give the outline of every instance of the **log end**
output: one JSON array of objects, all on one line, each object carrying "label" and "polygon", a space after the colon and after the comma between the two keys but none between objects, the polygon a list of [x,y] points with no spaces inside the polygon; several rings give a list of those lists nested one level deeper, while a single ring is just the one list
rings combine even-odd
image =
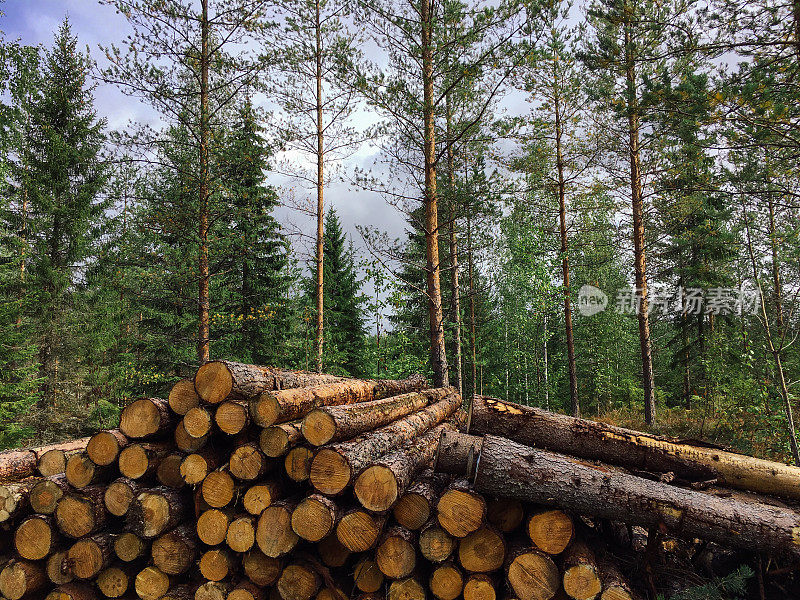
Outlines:
[{"label": "log end", "polygon": [[157,432],[160,426],[161,415],[158,408],[150,398],[140,398],[124,408],[121,415],[119,428],[127,438],[139,439],[147,437]]},{"label": "log end", "polygon": [[335,524],[329,507],[325,505],[316,498],[312,497],[305,497],[298,505],[292,513],[292,528],[298,536],[308,541],[317,542],[323,539],[332,531]]},{"label": "log end", "polygon": [[14,545],[19,555],[23,558],[29,560],[39,560],[45,558],[50,552],[54,536],[52,529],[47,519],[39,516],[28,517],[17,528],[14,535]]},{"label": "log end", "polygon": [[576,600],[593,600],[600,592],[602,587],[600,578],[597,572],[591,565],[585,564],[581,564],[566,569],[563,576],[563,586],[566,593],[572,598]]},{"label": "log end", "polygon": [[277,398],[271,391],[264,391],[255,398],[250,401],[250,415],[254,423],[261,427],[268,427],[276,423],[280,413],[280,406]]},{"label": "log end", "polygon": [[551,598],[556,595],[561,585],[561,580],[558,569],[553,561],[546,555],[535,550],[518,554],[510,564],[508,570],[508,581],[517,598]]},{"label": "log end", "polygon": [[67,480],[74,488],[81,489],[91,484],[94,478],[97,466],[89,457],[85,452],[71,455],[67,462],[65,471]]},{"label": "log end", "polygon": [[527,528],[529,537],[537,548],[551,555],[557,555],[564,551],[572,539],[574,531],[574,525],[571,517],[561,510],[548,510],[534,514],[529,518]]},{"label": "log end", "polygon": [[231,393],[233,386],[233,378],[231,373],[227,366],[222,361],[211,361],[201,366],[198,370],[194,379],[194,387],[199,397],[204,401],[211,404],[217,404],[221,402]]},{"label": "log end", "polygon": [[234,435],[239,433],[246,427],[248,420],[247,408],[241,404],[233,402],[223,402],[217,409],[215,415],[215,421],[222,432],[230,435]]},{"label": "log end", "polygon": [[183,458],[180,467],[180,474],[186,484],[191,485],[196,485],[201,483],[208,474],[208,463],[205,457],[200,454],[194,453]]},{"label": "log end", "polygon": [[336,429],[336,424],[332,416],[323,410],[315,409],[305,416],[301,429],[303,435],[308,442],[315,446],[321,446],[331,441],[335,435]]},{"label": "log end", "polygon": [[354,491],[357,498],[365,509],[375,512],[382,512],[390,509],[398,499],[399,488],[396,476],[391,469],[382,465],[373,465],[364,470],[357,478],[354,485]]},{"label": "log end", "polygon": [[111,431],[101,431],[91,437],[87,444],[86,451],[90,459],[96,464],[102,466],[107,466],[112,464],[117,458],[121,449],[119,440]]},{"label": "log end", "polygon": [[173,412],[180,415],[184,415],[192,408],[198,406],[200,402],[200,398],[196,392],[194,382],[190,379],[185,379],[176,383],[171,389],[168,398],[168,402],[170,407]]},{"label": "log end", "polygon": [[430,519],[431,513],[431,507],[429,501],[424,497],[417,493],[407,493],[402,495],[393,508],[393,515],[396,521],[401,525],[411,530],[419,530]]},{"label": "log end", "polygon": [[131,479],[138,479],[142,477],[147,473],[149,466],[149,458],[143,446],[139,444],[132,444],[121,451],[119,455],[119,470],[122,475]]},{"label": "log end", "polygon": [[312,485],[320,492],[327,495],[334,495],[340,493],[349,485],[352,475],[351,468],[348,461],[338,453],[324,447],[313,458],[309,475]]}]

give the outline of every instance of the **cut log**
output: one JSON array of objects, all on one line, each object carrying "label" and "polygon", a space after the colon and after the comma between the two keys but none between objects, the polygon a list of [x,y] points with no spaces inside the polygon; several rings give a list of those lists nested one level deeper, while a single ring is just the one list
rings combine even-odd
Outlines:
[{"label": "cut log", "polygon": [[158,600],[166,594],[170,587],[170,577],[155,566],[148,566],[141,570],[136,576],[134,584],[136,594],[143,600]]},{"label": "cut log", "polygon": [[162,600],[194,600],[195,596],[195,590],[193,585],[183,584],[179,584],[171,587],[161,599]]},{"label": "cut log", "polygon": [[101,571],[97,577],[96,583],[103,596],[107,598],[119,598],[126,594],[128,590],[133,588],[133,583],[135,579],[135,574],[130,567],[110,566]]},{"label": "cut log", "polygon": [[[329,405],[311,410],[303,419],[302,432],[306,440],[315,446],[351,439],[366,432],[371,431],[418,411],[432,403],[440,401],[453,392],[453,388],[437,388],[378,400],[356,402],[337,406]],[[367,398],[372,395],[368,392],[361,397]]]},{"label": "cut log", "polygon": [[112,430],[101,431],[91,437],[86,447],[86,451],[90,459],[96,464],[100,466],[108,466],[113,464],[117,459],[121,450],[127,446],[128,441],[124,434],[117,429]]},{"label": "cut log", "polygon": [[386,522],[386,516],[372,515],[361,509],[353,509],[346,512],[340,519],[336,527],[336,534],[339,541],[351,552],[363,552],[370,549],[376,544]]},{"label": "cut log", "polygon": [[460,395],[453,393],[443,400],[376,430],[347,442],[338,443],[321,448],[314,457],[311,467],[310,481],[317,490],[327,495],[332,495],[340,493],[353,482],[360,472],[372,462],[406,442],[418,436],[447,419],[461,404]]},{"label": "cut log", "polygon": [[128,511],[132,502],[143,490],[142,486],[138,483],[125,477],[121,477],[109,484],[104,493],[104,504],[108,512],[114,516],[121,517],[125,515]]},{"label": "cut log", "polygon": [[523,521],[525,514],[523,503],[516,499],[496,498],[489,501],[487,505],[487,518],[490,524],[491,524],[505,534],[509,533],[517,529]]},{"label": "cut log", "polygon": [[321,585],[321,579],[318,574],[310,565],[302,563],[293,563],[286,566],[283,570],[276,585],[278,591],[283,600],[309,600],[315,596]]},{"label": "cut log", "polygon": [[218,406],[215,412],[214,421],[222,432],[229,435],[235,435],[245,430],[249,422],[249,414],[247,404],[242,401],[225,401]]},{"label": "cut log", "polygon": [[213,421],[211,414],[206,408],[199,406],[189,410],[183,417],[181,421],[185,433],[192,438],[197,439],[202,439],[211,433]]},{"label": "cut log", "polygon": [[69,491],[69,485],[64,474],[62,473],[39,481],[31,488],[28,498],[31,510],[39,514],[49,515],[54,513],[59,500]]},{"label": "cut log", "polygon": [[165,487],[158,487],[141,492],[133,501],[126,515],[127,526],[130,531],[146,539],[152,539],[179,525],[183,516],[189,513],[186,498],[175,490]]},{"label": "cut log", "polygon": [[230,473],[236,478],[243,481],[252,481],[261,477],[270,470],[272,464],[261,451],[256,443],[249,443],[237,447],[230,456],[229,467]]},{"label": "cut log", "polygon": [[66,495],[59,500],[55,513],[57,527],[67,537],[77,539],[91,534],[97,531],[106,523],[107,515],[104,504],[104,488],[91,486],[83,489],[78,493],[71,493]]},{"label": "cut log", "polygon": [[[226,600],[266,600],[266,592],[264,589],[250,581],[244,580],[237,583],[235,588],[228,594]],[[348,600],[345,596],[342,600]]]},{"label": "cut log", "polygon": [[198,587],[194,596],[194,600],[226,600],[227,596],[231,592],[231,587],[230,583],[223,581],[207,581]]},{"label": "cut log", "polygon": [[324,564],[328,567],[335,568],[342,567],[347,561],[351,553],[338,539],[335,532],[317,543],[317,553]]},{"label": "cut log", "polygon": [[283,487],[280,481],[276,479],[274,480],[267,480],[250,486],[245,493],[242,500],[242,507],[249,513],[253,515],[258,516],[273,502],[280,498],[283,492]]},{"label": "cut log", "polygon": [[564,555],[563,564],[563,587],[566,594],[574,600],[592,600],[600,594],[602,587],[601,579],[597,567],[594,554],[583,541],[579,540],[571,545]]},{"label": "cut log", "polygon": [[606,556],[598,559],[597,563],[600,574],[603,592],[600,596],[601,600],[635,600],[636,598],[629,583],[613,560]]},{"label": "cut log", "polygon": [[244,571],[249,580],[261,587],[271,586],[276,582],[282,570],[281,560],[277,558],[268,557],[255,547],[242,557],[242,563]]},{"label": "cut log", "polygon": [[157,479],[162,485],[176,489],[183,487],[185,483],[180,471],[180,467],[185,456],[184,454],[177,452],[172,452],[162,458],[159,463],[156,472]]},{"label": "cut log", "polygon": [[46,477],[64,472],[66,464],[65,452],[84,451],[90,438],[81,438],[81,439],[42,446],[23,449],[9,450],[0,453],[0,481],[18,481],[36,475],[37,471],[42,475]]},{"label": "cut log", "polygon": [[401,579],[409,576],[413,571],[416,565],[416,536],[410,531],[400,526],[392,526],[384,534],[376,549],[375,556],[376,563],[383,574],[392,579]]},{"label": "cut log", "polygon": [[138,479],[154,474],[161,460],[170,452],[172,445],[168,443],[157,443],[153,444],[141,443],[136,443],[128,446],[119,453],[119,470],[122,475],[131,479]]},{"label": "cut log", "polygon": [[39,563],[23,560],[11,560],[0,570],[0,595],[9,600],[17,600],[43,590],[47,582],[45,572]]},{"label": "cut log", "polygon": [[157,538],[153,543],[151,553],[154,565],[168,575],[176,575],[187,572],[194,562],[198,553],[198,546],[195,539],[194,528],[191,524],[183,524]]},{"label": "cut log", "polygon": [[477,436],[469,435],[451,429],[442,433],[434,463],[434,471],[456,475],[460,477],[471,478],[474,474],[474,470],[477,459],[480,454],[480,449],[483,439]]},{"label": "cut log", "polygon": [[268,557],[277,558],[287,555],[297,544],[300,539],[291,527],[291,516],[297,504],[290,501],[279,501],[266,508],[258,519],[256,531],[256,542],[261,551]]},{"label": "cut log", "polygon": [[96,534],[90,537],[83,538],[74,543],[68,550],[66,559],[74,576],[79,579],[91,579],[96,577],[100,571],[109,565],[114,555],[113,544],[113,539],[110,533],[105,532]]},{"label": "cut log", "polygon": [[556,509],[552,510],[542,510],[535,512],[529,517],[527,525],[528,536],[535,547],[550,555],[557,555],[564,551],[573,539],[574,526],[572,518],[561,510]]},{"label": "cut log", "polygon": [[401,448],[382,457],[364,469],[357,477],[354,484],[354,492],[361,505],[372,512],[381,512],[389,510],[410,485],[412,480],[432,461],[442,432],[453,426],[445,423],[433,428],[419,437],[408,442]]},{"label": "cut log", "polygon": [[210,507],[217,508],[221,508],[226,506],[232,502],[234,496],[235,486],[234,481],[230,474],[224,470],[218,470],[210,473],[203,481],[201,487],[202,498]]},{"label": "cut log", "polygon": [[437,474],[428,469],[421,474],[399,499],[393,508],[393,516],[399,524],[411,530],[419,530],[430,518],[434,514],[436,503],[448,480],[447,476],[443,474]]},{"label": "cut log", "polygon": [[236,517],[229,525],[226,535],[226,543],[231,550],[238,553],[243,553],[248,551],[254,546],[255,540],[255,532],[256,524],[254,515],[247,514]]},{"label": "cut log", "polygon": [[348,600],[349,595],[344,592],[341,588],[337,587],[334,588],[324,587],[315,595],[315,600]]},{"label": "cut log", "polygon": [[437,518],[441,526],[451,535],[458,538],[462,538],[481,527],[486,520],[487,505],[483,496],[475,491],[466,480],[461,479],[453,481],[437,501]]},{"label": "cut log", "polygon": [[302,441],[303,437],[301,428],[303,420],[296,420],[276,425],[271,425],[262,429],[259,438],[259,444],[262,451],[269,457],[275,458],[286,455],[290,449]]},{"label": "cut log", "polygon": [[80,452],[70,456],[67,461],[65,474],[66,478],[70,485],[79,490],[91,485],[106,481],[113,472],[112,467],[101,467],[97,465],[91,460],[86,452]]},{"label": "cut log", "polygon": [[506,545],[502,534],[492,526],[484,526],[459,540],[458,555],[460,564],[467,572],[478,573],[487,573],[499,569],[503,565],[506,554]]},{"label": "cut log", "polygon": [[506,573],[509,584],[515,596],[520,600],[551,600],[558,592],[561,586],[561,579],[559,571],[555,564],[549,556],[537,550],[530,548],[516,547],[509,554]]},{"label": "cut log", "polygon": [[725,545],[800,555],[800,547],[796,532],[800,530],[800,515],[785,509],[710,495],[592,466],[551,452],[530,448],[502,438],[486,436],[476,474],[475,488],[483,492],[549,505],[557,502],[562,508],[582,514],[659,528],[666,533],[681,537],[699,537]]},{"label": "cut log", "polygon": [[460,569],[453,562],[446,562],[433,568],[429,578],[429,589],[434,596],[440,600],[454,600],[459,597],[462,593],[464,585],[464,578]]},{"label": "cut log", "polygon": [[32,478],[21,482],[13,482],[5,484],[0,484],[0,523],[5,522],[22,513],[29,503],[28,500],[30,492],[40,479]]},{"label": "cut log", "polygon": [[67,556],[67,549],[62,550],[57,550],[49,555],[45,562],[45,569],[48,580],[56,585],[61,585],[73,581],[74,576],[69,568],[69,564],[66,560]]},{"label": "cut log", "polygon": [[147,548],[147,544],[141,537],[129,532],[122,532],[114,541],[114,550],[117,557],[124,562],[132,562],[145,555]]},{"label": "cut log", "polygon": [[184,415],[191,409],[199,405],[200,399],[195,389],[193,379],[184,379],[176,383],[171,389],[168,398],[168,402],[170,407],[173,412],[179,415]]},{"label": "cut log", "polygon": [[174,439],[176,447],[180,450],[187,453],[197,452],[204,447],[208,440],[209,436],[198,438],[194,438],[187,433],[182,419],[176,427],[174,433]]},{"label": "cut log", "polygon": [[285,470],[288,476],[292,481],[299,482],[307,481],[310,477],[314,454],[311,449],[303,446],[297,446],[289,451],[286,455],[284,462]]},{"label": "cut log", "polygon": [[434,518],[421,528],[419,536],[419,546],[421,554],[431,563],[441,563],[450,558],[456,547],[458,541],[439,525],[438,521]]},{"label": "cut log", "polygon": [[718,479],[728,486],[768,494],[800,499],[800,467],[792,466],[716,449],[682,443],[678,440],[653,435],[504,402],[476,395],[472,408],[471,433],[497,435],[531,446],[586,459],[598,460],[632,469],[649,472],[672,473],[686,479],[703,481]]},{"label": "cut log", "polygon": [[417,577],[409,577],[403,579],[392,581],[389,585],[386,596],[387,600],[425,600],[427,596],[425,588]]},{"label": "cut log", "polygon": [[175,427],[175,415],[171,412],[167,401],[159,398],[140,398],[124,408],[121,414],[119,430],[129,438],[138,439],[153,438],[167,435]]},{"label": "cut log", "polygon": [[51,449],[39,455],[37,465],[37,469],[40,474],[45,477],[49,477],[54,475],[61,474],[65,472],[68,458],[73,454],[84,451],[81,449],[67,451],[60,449]]},{"label": "cut log", "polygon": [[181,462],[180,469],[180,474],[186,484],[191,485],[196,485],[201,483],[209,473],[218,468],[221,464],[219,453],[214,449],[206,447],[197,452],[192,453],[184,457]]},{"label": "cut log", "polygon": [[367,557],[363,557],[355,566],[353,573],[354,584],[359,591],[367,593],[372,593],[380,590],[384,581],[384,575],[378,567],[375,561]]},{"label": "cut log", "polygon": [[44,600],[96,600],[97,597],[92,587],[85,583],[66,583],[57,587],[46,596]]},{"label": "cut log", "polygon": [[196,531],[199,538],[205,545],[214,546],[224,543],[231,518],[227,512],[212,508],[208,510],[203,511],[198,518],[196,525]]},{"label": "cut log", "polygon": [[245,399],[253,397],[266,390],[275,389],[276,383],[274,371],[272,368],[227,361],[211,361],[201,366],[196,373],[194,380],[195,389],[202,400],[210,404],[218,404],[227,399]]},{"label": "cut log", "polygon": [[25,559],[34,561],[43,559],[53,551],[53,547],[57,539],[57,535],[50,517],[42,515],[34,515],[23,520],[17,527],[14,534],[14,546],[19,556]]},{"label": "cut log", "polygon": [[299,388],[303,388],[333,383],[343,381],[342,377],[326,374],[297,370],[275,370],[276,385],[275,389],[281,390]]},{"label": "cut log", "polygon": [[292,528],[299,537],[308,541],[317,542],[333,533],[340,516],[339,508],[333,501],[319,494],[312,494],[301,501],[294,510],[292,514]]},{"label": "cut log", "polygon": [[203,553],[199,563],[200,574],[205,578],[211,581],[221,581],[226,578],[231,574],[234,565],[233,558],[229,550],[222,548],[213,548]]},{"label": "cut log", "polygon": [[476,573],[469,575],[464,585],[463,594],[464,600],[497,600],[497,585],[492,575]]}]

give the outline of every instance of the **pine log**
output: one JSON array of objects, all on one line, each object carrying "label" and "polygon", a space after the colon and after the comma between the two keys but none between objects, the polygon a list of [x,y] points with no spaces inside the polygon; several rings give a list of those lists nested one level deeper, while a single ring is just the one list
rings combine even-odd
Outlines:
[{"label": "pine log", "polygon": [[448,561],[433,568],[430,575],[428,587],[433,595],[440,600],[454,600],[459,597],[462,593],[464,585],[464,577],[461,571],[452,561]]},{"label": "pine log", "polygon": [[142,443],[135,443],[129,445],[120,452],[118,461],[120,473],[127,478],[135,480],[154,474],[160,462],[171,450],[172,444],[168,443],[156,443],[152,444]]},{"label": "pine log", "polygon": [[174,438],[175,444],[178,450],[188,453],[196,452],[205,446],[210,436],[206,436],[199,438],[194,438],[187,433],[182,419],[176,426],[174,432]]},{"label": "pine log", "polygon": [[57,505],[55,513],[57,527],[67,537],[76,539],[86,536],[95,532],[105,525],[107,518],[104,502],[104,491],[102,487],[89,486],[77,493],[70,493],[61,498]]},{"label": "pine log", "polygon": [[317,490],[327,495],[332,495],[340,493],[351,484],[361,471],[381,456],[395,449],[399,445],[419,436],[447,419],[461,404],[461,397],[456,393],[452,393],[443,400],[376,430],[358,437],[352,440],[323,447],[315,455],[311,466],[310,481]]},{"label": "pine log", "polygon": [[148,566],[141,570],[136,576],[134,584],[136,594],[143,600],[158,600],[164,596],[172,585],[169,576],[154,566]]},{"label": "pine log", "polygon": [[45,600],[96,600],[97,597],[92,587],[85,583],[71,582],[73,583],[66,583],[57,587],[45,596]]},{"label": "pine log", "polygon": [[201,483],[210,472],[216,469],[221,465],[220,454],[217,450],[213,448],[206,447],[196,452],[189,454],[182,459],[179,469],[180,474],[184,481],[188,485],[196,485]]},{"label": "pine log", "polygon": [[443,433],[440,440],[433,467],[436,472],[452,474],[461,477],[472,478],[482,442],[482,438],[458,432],[451,429]]},{"label": "pine log", "polygon": [[211,433],[213,423],[213,419],[209,410],[201,406],[199,406],[189,410],[183,417],[181,421],[183,429],[188,436],[195,439],[203,439]]},{"label": "pine log", "polygon": [[354,485],[354,493],[361,504],[368,510],[375,512],[382,512],[391,509],[413,480],[433,460],[441,434],[453,426],[448,423],[443,423],[426,432],[419,437],[408,442],[397,450],[381,457],[363,470],[356,479]]},{"label": "pine log", "polygon": [[222,432],[229,435],[236,435],[246,429],[249,423],[249,415],[247,403],[240,401],[225,401],[218,406],[215,412],[214,421]]},{"label": "pine log", "polygon": [[168,575],[176,575],[187,572],[195,560],[198,553],[198,547],[194,533],[194,527],[189,523],[183,524],[160,536],[153,542],[151,553],[154,565]]},{"label": "pine log", "polygon": [[629,583],[616,564],[608,555],[598,558],[597,563],[603,590],[599,600],[635,600],[636,598]]},{"label": "pine log", "polygon": [[253,548],[242,557],[242,565],[245,573],[249,580],[260,587],[271,586],[276,582],[282,570],[281,560],[277,558],[269,557],[262,553],[259,549]]},{"label": "pine log", "polygon": [[256,530],[256,544],[267,557],[278,558],[286,555],[298,544],[299,538],[292,528],[291,523],[291,516],[296,506],[294,501],[279,501],[266,508],[259,517]]},{"label": "pine log", "polygon": [[378,567],[375,561],[370,558],[365,556],[355,566],[353,573],[354,584],[359,591],[367,593],[372,593],[380,590],[384,581],[384,575]]},{"label": "pine log", "polygon": [[242,507],[249,513],[256,516],[260,515],[270,504],[280,498],[283,492],[283,484],[277,479],[263,481],[250,486],[246,491],[242,499]]},{"label": "pine log", "polygon": [[516,546],[510,551],[506,566],[506,573],[509,584],[515,596],[520,600],[551,600],[558,592],[561,586],[561,578],[558,568],[549,556],[535,549]]},{"label": "pine log", "polygon": [[487,518],[489,523],[505,534],[512,532],[518,528],[524,519],[525,515],[525,510],[522,502],[517,499],[495,498],[489,500],[487,506]]},{"label": "pine log", "polygon": [[361,509],[353,509],[346,512],[340,519],[336,527],[336,534],[339,541],[351,552],[363,552],[370,549],[376,544],[386,522],[386,516],[372,515]]},{"label": "pine log", "polygon": [[65,474],[61,473],[36,482],[30,490],[28,499],[31,510],[39,514],[50,515],[54,513],[59,500],[70,490]]},{"label": "pine log", "polygon": [[40,563],[23,560],[16,560],[12,559],[0,570],[0,596],[12,600],[18,600],[42,590],[46,584],[46,575]]},{"label": "pine log", "polygon": [[234,560],[229,550],[224,548],[213,548],[203,553],[201,557],[199,563],[200,572],[203,577],[211,581],[221,581],[230,575],[234,566]]},{"label": "pine log", "polygon": [[159,463],[156,472],[156,476],[158,480],[162,485],[176,489],[182,488],[186,483],[180,471],[181,466],[185,457],[184,453],[176,452],[171,452],[162,458]]},{"label": "pine log", "polygon": [[37,474],[37,472],[46,477],[57,474],[64,471],[66,464],[65,453],[84,450],[89,441],[89,437],[48,445],[0,452],[0,481],[19,481]]},{"label": "pine log", "polygon": [[437,474],[429,469],[420,474],[411,486],[402,494],[393,508],[393,516],[399,524],[411,530],[419,530],[430,518],[434,514],[436,502],[447,484],[448,478],[445,474]]},{"label": "pine log", "polygon": [[[376,429],[415,412],[433,403],[440,401],[453,392],[453,388],[436,388],[419,392],[413,392],[379,400],[365,401],[342,405],[329,405],[309,411],[303,420],[302,432],[306,440],[314,446],[351,439],[361,434]],[[364,397],[372,395],[368,393]]]},{"label": "pine log", "polygon": [[121,450],[128,445],[128,441],[124,434],[117,429],[99,432],[91,437],[88,442],[86,447],[86,451],[90,459],[99,466],[108,466],[113,464],[117,459]]},{"label": "pine log", "polygon": [[341,588],[337,587],[323,587],[316,595],[314,600],[348,600],[349,595],[344,592]]},{"label": "pine log", "polygon": [[392,581],[389,585],[385,600],[425,600],[427,596],[425,588],[417,577],[408,577],[403,579]]},{"label": "pine log", "polygon": [[51,517],[43,515],[33,515],[23,520],[17,527],[14,534],[14,546],[20,557],[29,560],[41,560],[53,551],[57,536]]},{"label": "pine log", "polygon": [[331,375],[299,370],[275,370],[276,387],[274,389],[280,390],[311,387],[321,385],[325,385],[336,382],[343,381],[342,377]]},{"label": "pine log", "polygon": [[299,482],[307,481],[310,477],[314,454],[312,450],[304,446],[298,446],[293,448],[286,454],[284,462],[284,467],[288,476],[292,481]]},{"label": "pine log", "polygon": [[125,477],[120,477],[109,484],[104,493],[104,504],[108,512],[112,515],[119,517],[124,516],[128,511],[133,500],[143,491],[143,487],[138,483]]},{"label": "pine log", "polygon": [[252,481],[260,478],[269,471],[273,464],[261,451],[256,443],[252,442],[237,447],[230,456],[229,467],[230,474],[242,481]]},{"label": "pine log", "polygon": [[224,470],[218,470],[210,473],[203,481],[201,485],[201,491],[203,500],[211,507],[216,508],[221,508],[226,506],[232,502],[234,496],[235,486],[234,480],[228,472]]},{"label": "pine log", "polygon": [[487,506],[486,501],[483,496],[475,491],[468,481],[460,479],[452,482],[440,497],[437,503],[437,518],[441,526],[451,535],[458,538],[462,538],[481,527],[486,520]]},{"label": "pine log", "polygon": [[198,370],[194,379],[195,389],[202,400],[210,404],[218,404],[227,399],[245,399],[253,397],[266,390],[276,389],[275,370],[271,368],[228,361],[213,361],[204,364]]},{"label": "pine log", "polygon": [[188,514],[188,504],[186,498],[175,490],[165,487],[159,487],[141,492],[133,501],[126,515],[126,519],[128,530],[146,539],[151,539],[179,525],[183,517]]},{"label": "pine log", "polygon": [[146,542],[137,535],[130,532],[122,532],[114,541],[114,550],[117,557],[124,562],[132,562],[145,555],[148,547]]},{"label": "pine log", "polygon": [[94,579],[100,571],[109,565],[114,555],[113,544],[114,540],[110,533],[105,532],[95,534],[90,537],[83,538],[75,542],[68,550],[66,559],[74,576],[79,579]]},{"label": "pine log", "polygon": [[[252,581],[244,580],[237,583],[233,590],[228,595],[226,600],[266,600],[266,591],[262,587],[255,585]],[[347,600],[347,598],[345,597],[340,600]]]},{"label": "pine log", "polygon": [[294,510],[291,517],[292,528],[299,537],[310,542],[317,542],[334,532],[335,527],[341,515],[339,508],[332,500],[319,494],[312,494],[301,500]]},{"label": "pine log", "polygon": [[226,540],[227,532],[231,520],[231,516],[228,512],[213,508],[203,511],[197,519],[196,528],[196,532],[200,540],[205,544],[211,546],[222,544]]},{"label": "pine log", "polygon": [[563,587],[566,594],[574,600],[592,600],[598,596],[603,589],[594,554],[588,546],[581,540],[576,540],[565,553],[562,566],[563,572]]},{"label": "pine log", "polygon": [[240,515],[233,519],[228,528],[226,535],[226,543],[231,550],[238,553],[243,553],[248,551],[254,546],[255,538],[256,519],[253,515],[248,514],[244,515]]},{"label": "pine log", "polygon": [[126,594],[128,590],[133,588],[133,583],[135,579],[135,572],[129,565],[125,566],[113,565],[102,570],[98,575],[96,580],[97,586],[105,598],[119,598]]},{"label": "pine log", "polygon": [[335,568],[342,567],[347,561],[351,554],[350,550],[345,547],[338,539],[335,532],[317,543],[317,553],[324,564],[328,567]]},{"label": "pine log", "polygon": [[84,451],[72,455],[68,458],[65,471],[66,479],[72,487],[79,490],[93,484],[97,484],[106,481],[114,472],[113,467],[102,467],[97,465],[89,458],[88,454]]},{"label": "pine log", "polygon": [[469,575],[464,585],[463,596],[463,600],[497,600],[497,585],[494,578],[491,575],[483,573],[474,573]]},{"label": "pine log", "polygon": [[467,572],[476,573],[488,573],[500,568],[504,562],[506,554],[506,546],[504,538],[501,532],[491,526],[484,526],[459,540],[458,553],[459,562]]},{"label": "pine log", "polygon": [[572,518],[561,510],[555,509],[551,510],[540,510],[533,513],[529,518],[527,524],[528,536],[535,547],[550,555],[557,555],[564,551],[573,539],[574,527]]},{"label": "pine log", "polygon": [[301,428],[303,420],[297,420],[275,425],[271,425],[262,429],[260,433],[259,444],[262,451],[269,457],[275,458],[286,455],[292,448],[303,440]]},{"label": "pine log", "polygon": [[176,423],[175,415],[171,412],[167,401],[159,398],[140,398],[124,408],[121,414],[119,428],[122,433],[129,438],[137,439],[154,438],[170,434]]},{"label": "pine log", "polygon": [[276,585],[278,591],[283,600],[309,600],[315,596],[321,585],[321,579],[316,571],[310,565],[303,563],[293,563],[286,566],[283,570]]},{"label": "pine log", "polygon": [[375,554],[375,560],[382,573],[392,579],[401,579],[409,576],[413,571],[416,565],[416,537],[413,532],[399,526],[393,526],[386,531],[378,544]]},{"label": "pine log", "polygon": [[34,486],[42,480],[35,478],[31,478],[20,482],[12,482],[0,485],[0,523],[3,523],[22,513],[29,504],[29,495]]},{"label": "pine log", "polygon": [[527,447],[502,438],[486,435],[475,479],[475,488],[486,493],[516,498],[547,505],[556,502],[563,508],[583,514],[659,528],[666,533],[680,537],[698,537],[723,544],[752,549],[800,554],[800,544],[797,533],[800,529],[800,515],[780,508],[715,496],[597,467],[554,453]]},{"label": "pine log", "polygon": [[61,585],[73,581],[74,576],[69,568],[69,564],[66,560],[67,556],[67,550],[64,549],[55,551],[48,556],[45,562],[45,569],[48,580],[55,585]]},{"label": "pine log", "polygon": [[200,402],[200,398],[195,389],[193,379],[184,379],[177,382],[171,389],[168,398],[168,402],[171,409],[177,415],[184,415],[192,408],[198,406]]},{"label": "pine log", "polygon": [[227,596],[230,592],[232,588],[229,582],[221,581],[207,581],[198,587],[196,591],[195,590],[194,600],[226,600]]},{"label": "pine log", "polygon": [[471,433],[503,436],[523,444],[586,459],[597,460],[641,471],[665,473],[671,472],[684,479],[704,481],[716,479],[728,486],[755,492],[800,499],[800,467],[792,466],[716,449],[683,443],[679,440],[644,433],[522,406],[484,397],[476,396],[473,402]]},{"label": "pine log", "polygon": [[421,529],[419,536],[419,546],[421,554],[431,563],[440,563],[446,561],[454,553],[458,541],[439,525],[437,520],[433,518],[426,524]]}]

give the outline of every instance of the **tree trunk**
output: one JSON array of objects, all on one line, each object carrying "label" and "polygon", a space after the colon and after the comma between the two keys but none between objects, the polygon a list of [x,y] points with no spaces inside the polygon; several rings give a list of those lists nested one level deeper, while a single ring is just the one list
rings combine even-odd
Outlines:
[{"label": "tree trunk", "polygon": [[323,229],[324,225],[323,190],[324,183],[323,172],[324,149],[323,128],[322,67],[321,27],[320,16],[320,0],[315,0],[315,72],[316,94],[316,133],[317,149],[316,153],[317,163],[316,185],[317,191],[317,220],[316,243],[316,362],[316,369],[320,374],[323,369],[324,316],[324,250]]},{"label": "tree trunk", "polygon": [[472,371],[472,387],[470,397],[478,392],[477,381],[476,334],[475,309],[474,267],[473,264],[473,251],[471,229],[471,206],[468,202],[467,209],[467,249],[469,289],[470,323],[470,347]]},{"label": "tree trunk", "polygon": [[198,296],[199,324],[197,346],[198,361],[203,364],[210,360],[210,301],[209,290],[210,278],[208,236],[210,225],[209,207],[210,201],[210,174],[209,145],[210,141],[209,80],[210,57],[209,52],[210,24],[208,14],[208,0],[201,0],[201,43],[200,66],[200,121],[199,172],[199,213],[198,217],[199,253],[198,261],[199,273],[199,292]]},{"label": "tree trunk", "polygon": [[455,329],[454,336],[454,343],[456,351],[456,359],[457,385],[459,393],[463,395],[462,353],[461,332],[460,293],[458,265],[458,252],[456,236],[456,221],[457,217],[455,187],[455,179],[454,156],[452,144],[452,133],[451,128],[452,112],[449,92],[445,97],[446,105],[447,172],[449,196],[448,200],[449,210],[449,248],[451,264],[452,309],[454,316]]},{"label": "tree trunk", "polygon": [[486,435],[475,479],[475,489],[483,493],[515,498],[546,505],[558,504],[561,508],[592,516],[658,528],[671,535],[689,538],[699,537],[726,545],[800,555],[800,550],[795,533],[800,525],[800,515],[780,508],[715,496],[593,466],[565,456],[524,446],[502,438]]}]

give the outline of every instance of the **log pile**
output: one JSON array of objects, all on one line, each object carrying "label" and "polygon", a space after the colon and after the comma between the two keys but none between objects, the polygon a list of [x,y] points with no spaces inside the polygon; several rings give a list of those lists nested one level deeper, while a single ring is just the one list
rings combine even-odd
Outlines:
[{"label": "log pile", "polygon": [[[124,408],[118,429],[59,446],[0,452],[0,598],[63,600],[140,599],[145,600],[378,600],[457,600],[634,599],[650,592],[611,548],[616,527],[631,537],[649,531],[762,550],[775,555],[800,555],[800,517],[788,504],[794,499],[793,468],[612,428],[477,396],[468,415],[454,388],[429,388],[420,375],[401,380],[362,380],[218,361],[203,364],[194,377],[177,383],[166,398],[138,398]],[[766,494],[751,482],[766,475],[768,491],[785,497],[768,505],[738,492],[717,492],[721,485]]]}]

